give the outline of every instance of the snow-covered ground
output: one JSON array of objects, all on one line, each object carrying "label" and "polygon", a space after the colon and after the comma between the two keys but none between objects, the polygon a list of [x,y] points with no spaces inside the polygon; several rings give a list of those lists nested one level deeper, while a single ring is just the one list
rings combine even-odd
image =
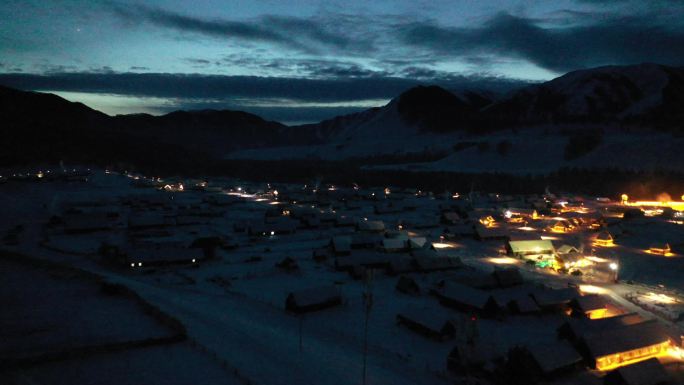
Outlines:
[{"label": "snow-covered ground", "polygon": [[[508,131],[481,136],[458,134],[435,135],[414,133],[391,135],[380,134],[354,138],[334,140],[330,143],[312,146],[267,148],[237,151],[228,155],[227,159],[247,159],[270,160],[305,159],[342,160],[352,158],[361,158],[387,155],[400,156],[419,153],[444,154],[443,158],[431,162],[369,166],[368,169],[400,169],[418,172],[423,171],[439,171],[477,173],[545,174],[564,168],[612,169],[646,171],[659,170],[679,172],[684,169],[684,158],[682,154],[684,139],[667,134],[644,134],[606,133],[600,145],[589,153],[573,160],[565,160],[564,153],[569,136],[542,129],[523,129],[515,133]],[[487,143],[486,147],[475,145],[458,151],[454,151],[454,146],[463,142]],[[501,142],[507,142],[509,149],[502,154],[496,149]]]},{"label": "snow-covered ground", "polygon": [[[253,238],[233,230],[235,224],[262,218],[267,209],[277,206],[268,199],[245,194],[241,202],[225,207],[226,213],[205,225],[239,243],[236,249],[220,250],[215,260],[193,265],[132,269],[112,266],[94,251],[95,240],[114,238],[128,243],[126,227],[99,233],[62,236],[55,230],[46,231],[44,226],[51,215],[49,202],[77,196],[122,196],[152,192],[131,187],[129,177],[97,174],[91,182],[74,184],[52,182],[12,183],[0,187],[0,201],[13,215],[2,217],[1,231],[19,224],[25,225],[18,244],[2,246],[30,256],[72,266],[95,273],[110,282],[123,284],[138,293],[142,298],[181,322],[187,329],[189,342],[39,365],[13,372],[18,382],[59,383],[94,382],[98,372],[130,367],[132,375],[119,374],[101,380],[103,384],[138,383],[163,384],[186,383],[194,371],[205,373],[201,383],[234,382],[244,379],[257,384],[345,384],[362,382],[364,334],[364,283],[334,268],[334,257],[320,263],[312,260],[312,250],[326,246],[334,234],[354,233],[352,228],[324,227],[298,230],[293,234]],[[367,371],[368,384],[446,384],[462,378],[446,370],[446,357],[453,347],[467,338],[463,329],[451,341],[432,341],[396,323],[396,314],[408,307],[420,307],[433,316],[462,320],[471,316],[443,306],[426,291],[449,273],[410,273],[422,289],[421,295],[406,295],[394,289],[398,278],[377,270],[370,285],[374,300],[369,319]],[[614,230],[617,247],[596,253],[620,260],[620,277],[642,283],[684,289],[680,273],[684,267],[684,256],[666,257],[643,253],[651,242],[661,241],[674,243],[684,238],[684,227],[658,218],[623,221]],[[566,318],[561,313],[535,316],[507,316],[502,319],[477,319],[477,345],[501,357],[514,345],[549,343],[556,340],[556,329]],[[416,210],[377,215],[373,210],[374,201],[360,201],[361,208],[346,209],[344,204],[333,203],[336,214],[383,221],[392,230],[402,220],[408,222],[429,215],[437,215],[445,199],[427,195],[418,197],[407,194],[404,200],[415,204]],[[285,311],[285,298],[291,291],[325,285],[337,285],[343,297],[343,305],[298,317]],[[501,241],[480,241],[464,238],[438,252],[459,257],[466,264],[485,273],[497,267],[492,258],[500,257]],[[49,320],[60,292],[52,293],[39,302],[32,300],[35,292],[23,296],[4,289],[6,285],[22,289],[21,281],[32,272],[17,275],[2,269],[3,303],[15,306],[33,304]],[[518,262],[526,278],[560,288],[578,279],[529,268]],[[548,234],[540,230],[545,226],[539,220],[534,231],[553,240],[554,244],[589,244],[591,233]],[[83,295],[83,308],[93,309],[92,316],[101,322],[112,312],[129,315],[129,311],[101,301],[91,302]],[[122,334],[154,335],[142,320],[118,323]],[[439,242],[440,228],[408,229],[432,242]],[[204,192],[188,191],[174,194],[182,202],[201,202]],[[298,269],[289,272],[275,266],[287,256],[297,261]],[[38,346],[15,336],[15,345],[10,351]],[[629,312],[638,308],[616,295],[617,306]],[[191,227],[177,226],[169,230],[182,240]],[[68,322],[63,328],[75,327],[69,334],[84,338],[89,335]],[[564,381],[583,384],[581,370]],[[82,330],[99,331],[96,322]],[[128,215],[128,208],[120,207],[122,216]],[[64,311],[53,314],[63,321]],[[55,373],[64,373],[59,379],[52,379]],[[79,318],[91,314],[84,309]],[[59,281],[70,289],[72,283]],[[2,317],[3,325],[12,318]]]}]

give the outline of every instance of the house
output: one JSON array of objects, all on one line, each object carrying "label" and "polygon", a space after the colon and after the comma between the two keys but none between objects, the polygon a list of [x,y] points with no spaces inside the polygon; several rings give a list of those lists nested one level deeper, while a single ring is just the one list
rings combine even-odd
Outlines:
[{"label": "house", "polygon": [[450,281],[447,281],[443,286],[432,290],[432,294],[438,297],[443,305],[451,307],[461,311],[470,312],[476,312],[483,315],[494,315],[499,311],[499,307],[492,295],[485,291],[473,288]]},{"label": "house", "polygon": [[568,220],[564,219],[562,220],[558,220],[553,223],[548,229],[553,232],[558,233],[566,233],[572,231],[574,228],[573,224]]},{"label": "house", "polygon": [[674,385],[674,381],[657,358],[652,358],[627,366],[620,367],[608,373],[604,378],[604,385]]},{"label": "house", "polygon": [[376,233],[356,233],[351,236],[351,245],[352,249],[374,248],[382,243],[383,238],[382,234]]},{"label": "house", "polygon": [[425,247],[426,247],[427,242],[427,238],[423,237],[411,237],[408,239],[408,243],[407,245],[410,250],[414,250],[421,249]]},{"label": "house", "polygon": [[666,256],[671,255],[671,249],[669,244],[667,243],[655,243],[650,246],[648,251],[653,254],[663,255]]},{"label": "house", "polygon": [[607,231],[602,231],[594,238],[593,243],[595,246],[599,246],[606,247],[614,246],[614,240],[611,234]]},{"label": "house", "polygon": [[342,297],[337,287],[333,286],[325,286],[321,287],[317,287],[295,291],[289,293],[285,302],[285,310],[296,313],[303,313],[321,310],[327,308],[339,305],[342,303]]},{"label": "house", "polygon": [[336,236],[332,238],[331,243],[332,250],[334,254],[339,256],[344,255],[350,255],[352,247],[352,237],[348,236]]},{"label": "house", "polygon": [[601,296],[597,294],[590,294],[582,296],[576,297],[570,301],[570,306],[573,316],[588,317],[586,318],[594,319],[605,318],[608,310],[607,305],[607,301]]},{"label": "house", "polygon": [[541,309],[536,303],[533,299],[528,296],[519,296],[519,297],[512,299],[508,304],[510,311],[515,314],[526,315],[533,314],[537,314],[541,312]]},{"label": "house", "polygon": [[412,257],[413,255],[415,265],[418,271],[425,272],[443,271],[450,270],[460,269],[463,265],[459,257],[444,256],[437,254],[434,250],[423,248],[411,252]]},{"label": "house", "polygon": [[441,341],[453,338],[456,332],[456,328],[451,320],[443,316],[436,315],[434,310],[430,310],[421,308],[412,308],[405,309],[396,315],[396,320],[399,325],[403,325],[416,332],[430,338]]},{"label": "house", "polygon": [[558,329],[558,333],[559,337],[568,339],[572,341],[576,341],[586,334],[599,333],[635,324],[644,322],[644,319],[637,313],[628,313],[612,317],[595,319],[585,318],[568,318]]},{"label": "house", "polygon": [[517,268],[500,268],[494,270],[492,274],[496,280],[499,287],[504,288],[510,287],[512,286],[521,285],[524,281],[522,276]]},{"label": "house", "polygon": [[399,278],[395,287],[397,291],[407,294],[417,295],[420,294],[420,288],[416,281],[413,278],[403,275],[399,277]]},{"label": "house", "polygon": [[567,309],[571,301],[580,295],[576,288],[565,288],[561,289],[538,289],[530,294],[540,308],[547,311],[554,311],[558,310],[563,311]]},{"label": "house", "polygon": [[516,365],[529,371],[531,373],[526,373],[528,378],[542,378],[551,379],[561,374],[573,371],[579,368],[583,360],[582,356],[569,344],[561,340],[553,342],[530,344],[525,346],[512,349],[509,353],[509,360]]},{"label": "house", "polygon": [[554,246],[550,240],[524,240],[522,241],[509,241],[506,246],[508,253],[514,257],[523,258],[530,256],[537,256],[542,255],[553,256],[555,252]]},{"label": "house", "polygon": [[503,289],[497,289],[490,291],[497,303],[501,306],[506,306],[511,313],[523,315],[536,314],[540,313],[541,310],[534,300],[528,294],[536,288],[530,284],[523,284]]},{"label": "house", "polygon": [[581,337],[580,350],[592,367],[603,371],[631,364],[649,358],[667,354],[673,342],[665,330],[654,320],[648,321],[610,330],[586,334]]},{"label": "house", "polygon": [[383,238],[381,248],[385,252],[399,252],[403,251],[407,249],[408,243],[406,240],[398,238]]},{"label": "house", "polygon": [[363,220],[357,222],[357,227],[359,231],[375,233],[379,233],[384,232],[385,226],[383,221],[375,221]]},{"label": "house", "polygon": [[454,225],[449,226],[445,229],[444,236],[448,239],[453,239],[461,237],[474,237],[476,233],[474,225],[471,223],[459,223]]},{"label": "house", "polygon": [[507,228],[503,227],[491,227],[485,226],[481,224],[475,224],[475,234],[476,238],[482,241],[495,240],[506,240],[510,238],[510,235]]}]

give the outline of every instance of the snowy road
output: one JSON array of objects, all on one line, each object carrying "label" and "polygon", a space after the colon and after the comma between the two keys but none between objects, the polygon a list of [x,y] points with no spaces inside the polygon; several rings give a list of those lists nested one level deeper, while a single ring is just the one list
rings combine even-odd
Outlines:
[{"label": "snowy road", "polygon": [[[299,351],[298,319],[278,309],[235,295],[216,295],[178,290],[170,290],[125,277],[115,275],[110,278],[128,286],[147,300],[177,318],[186,325],[190,337],[224,359],[254,383],[263,384],[354,384],[361,383],[362,362],[361,341],[339,338],[330,335],[324,325],[304,321],[303,352]],[[434,384],[447,382],[432,373],[406,365],[399,357],[388,356],[371,347],[368,362],[367,384]]]}]

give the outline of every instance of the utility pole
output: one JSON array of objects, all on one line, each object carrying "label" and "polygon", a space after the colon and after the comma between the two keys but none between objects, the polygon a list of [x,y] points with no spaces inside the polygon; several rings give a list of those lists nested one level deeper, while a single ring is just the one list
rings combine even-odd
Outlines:
[{"label": "utility pole", "polygon": [[363,296],[364,304],[364,337],[363,356],[362,379],[362,385],[366,385],[367,375],[367,364],[368,342],[368,328],[369,318],[373,303],[372,283],[374,274],[374,269],[370,269],[366,271],[365,284]]}]

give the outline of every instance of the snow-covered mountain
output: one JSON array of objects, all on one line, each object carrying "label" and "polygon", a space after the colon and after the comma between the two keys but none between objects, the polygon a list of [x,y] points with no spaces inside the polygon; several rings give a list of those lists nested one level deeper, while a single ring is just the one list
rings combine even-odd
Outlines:
[{"label": "snow-covered mountain", "polygon": [[443,159],[419,165],[411,164],[410,169],[482,172],[520,172],[545,173],[564,167],[592,167],[684,171],[684,153],[678,150],[684,143],[680,136],[684,129],[684,68],[650,64],[630,66],[610,66],[572,72],[547,82],[526,87],[498,100],[486,94],[463,92],[456,94],[435,86],[415,88],[407,91],[384,106],[310,125],[300,127],[315,133],[322,143],[317,145],[241,151],[230,155],[231,158],[257,159],[317,158],[335,160],[389,155],[400,158],[404,155],[426,154],[426,158],[434,158],[436,154],[444,154]]},{"label": "snow-covered mountain", "polygon": [[641,126],[664,129],[668,131],[675,129],[684,122],[684,68],[652,64],[641,64],[630,66],[609,66],[571,72],[548,82],[527,87],[515,93],[511,97],[486,107],[481,112],[483,120],[493,129],[516,125],[598,123],[626,126]]},{"label": "snow-covered mountain", "polygon": [[292,127],[293,130],[307,131],[323,142],[340,142],[379,138],[406,137],[418,134],[445,133],[472,128],[480,109],[492,103],[494,98],[490,92],[469,90],[453,93],[437,86],[419,86],[408,90],[392,100],[387,105],[348,115],[340,116],[314,124]]},{"label": "snow-covered mountain", "polygon": [[[572,72],[547,82],[526,87],[502,97],[481,91],[451,91],[435,86],[420,86],[407,90],[384,106],[311,124],[290,127],[239,111],[178,111],[163,116],[137,115],[111,117],[55,96],[0,87],[0,120],[4,139],[0,144],[0,162],[5,164],[64,159],[93,159],[169,165],[171,160],[192,160],[206,158],[208,163],[227,155],[228,159],[331,159],[392,157],[392,162],[407,158],[441,162],[429,167],[447,170],[536,170],[541,173],[557,167],[605,164],[624,164],[647,165],[651,168],[680,168],[682,141],[679,137],[684,131],[684,68],[650,64],[630,66],[609,66]],[[622,149],[631,149],[630,159],[624,159]],[[638,151],[642,146],[647,140],[649,151]]]}]

